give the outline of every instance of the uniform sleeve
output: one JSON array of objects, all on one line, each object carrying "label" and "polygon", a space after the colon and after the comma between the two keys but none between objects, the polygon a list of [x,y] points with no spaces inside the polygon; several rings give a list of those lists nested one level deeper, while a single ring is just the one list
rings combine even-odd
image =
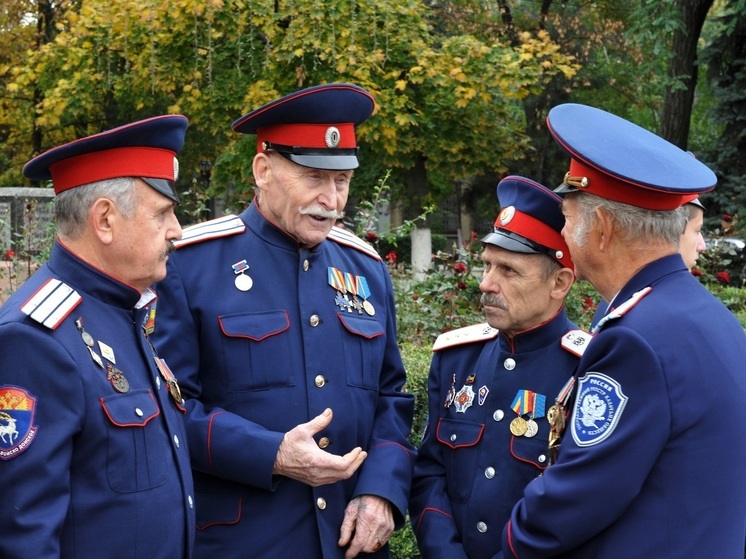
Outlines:
[{"label": "uniform sleeve", "polygon": [[158,298],[155,330],[153,337],[158,352],[166,360],[181,386],[187,409],[185,424],[193,469],[218,477],[267,490],[273,490],[277,481],[273,476],[274,463],[284,433],[270,431],[256,423],[217,407],[208,408],[200,400],[202,392],[200,375],[202,364],[200,352],[200,326],[195,320],[178,270],[170,260],[167,277],[156,286]]},{"label": "uniform sleeve", "polygon": [[402,391],[407,380],[397,341],[395,306],[391,281],[384,263],[380,263],[387,282],[387,302],[386,343],[379,383],[379,392],[371,438],[367,449],[368,455],[361,468],[353,496],[369,494],[385,498],[393,504],[397,513],[395,517],[397,528],[403,525],[406,513],[416,452],[408,439],[412,425],[414,409],[414,394]]},{"label": "uniform sleeve", "polygon": [[622,515],[639,492],[664,445],[671,429],[671,409],[663,370],[659,359],[645,340],[629,328],[615,327],[598,335],[589,346],[580,365],[575,404],[564,435],[558,461],[527,486],[523,497],[514,508],[509,522],[503,532],[503,552],[506,558],[549,557],[565,553],[596,536]]},{"label": "uniform sleeve", "polygon": [[435,353],[431,365],[428,380],[428,424],[417,456],[410,500],[410,511],[413,527],[423,559],[467,559],[454,519],[447,491],[445,468],[442,455],[442,446],[435,437],[437,422],[444,397],[441,390],[442,380],[440,370],[440,353]]},{"label": "uniform sleeve", "polygon": [[[0,540],[0,557],[8,559],[33,557],[37,559],[60,558],[60,536],[70,503],[70,472],[75,436],[81,431],[85,413],[83,391],[75,363],[69,354],[39,326],[11,323],[0,326],[0,395],[6,415],[24,420],[10,429],[7,420],[0,421],[0,425],[6,427],[3,440],[15,443],[0,461],[0,478],[2,485],[3,505],[0,509],[0,524],[3,528]],[[24,403],[18,404],[24,392],[29,396]]]}]

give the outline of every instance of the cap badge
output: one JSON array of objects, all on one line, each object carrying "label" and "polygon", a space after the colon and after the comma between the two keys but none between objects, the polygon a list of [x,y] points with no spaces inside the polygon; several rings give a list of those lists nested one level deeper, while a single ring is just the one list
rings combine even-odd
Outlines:
[{"label": "cap badge", "polygon": [[501,212],[499,217],[500,223],[503,226],[507,225],[513,218],[515,214],[515,206],[509,206],[504,208],[503,208]]},{"label": "cap badge", "polygon": [[590,180],[586,177],[578,177],[570,176],[569,171],[565,176],[563,181],[565,185],[576,188],[583,189],[588,187]]},{"label": "cap badge", "polygon": [[565,257],[563,251],[559,250],[558,249],[555,253],[555,258],[558,260],[560,260]]},{"label": "cap badge", "polygon": [[335,148],[339,146],[341,139],[341,135],[339,129],[333,126],[331,126],[326,130],[324,139],[326,144],[328,148]]}]

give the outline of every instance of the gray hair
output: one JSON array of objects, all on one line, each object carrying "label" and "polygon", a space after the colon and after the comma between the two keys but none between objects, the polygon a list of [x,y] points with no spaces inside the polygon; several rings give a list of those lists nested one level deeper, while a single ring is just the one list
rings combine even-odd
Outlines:
[{"label": "gray hair", "polygon": [[56,196],[54,210],[58,233],[60,237],[72,240],[79,238],[82,234],[86,225],[90,208],[97,199],[104,198],[111,200],[126,219],[132,218],[135,214],[139,200],[138,192],[135,186],[135,179],[131,177],[123,177],[99,181],[67,190]]},{"label": "gray hair", "polygon": [[573,241],[582,248],[586,244],[590,226],[596,222],[596,210],[600,209],[610,216],[622,241],[628,244],[651,244],[658,245],[662,244],[678,247],[679,238],[686,224],[689,214],[688,208],[680,207],[673,210],[651,210],[613,201],[586,193],[578,192],[569,195],[577,202],[579,211],[578,221],[573,233]]}]

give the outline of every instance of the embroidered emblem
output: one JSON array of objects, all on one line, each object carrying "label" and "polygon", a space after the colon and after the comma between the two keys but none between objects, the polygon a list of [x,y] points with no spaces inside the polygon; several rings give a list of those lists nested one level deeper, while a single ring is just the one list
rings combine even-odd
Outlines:
[{"label": "embroidered emblem", "polygon": [[16,457],[27,449],[33,441],[38,431],[38,426],[33,425],[35,412],[36,398],[31,396],[27,391],[16,386],[6,385],[0,388],[0,459],[7,460]]},{"label": "embroidered emblem", "polygon": [[578,393],[573,413],[571,430],[573,438],[577,445],[584,447],[596,445],[609,437],[617,426],[628,398],[623,394],[621,387],[615,380],[601,373],[595,372],[590,372],[579,379]]}]

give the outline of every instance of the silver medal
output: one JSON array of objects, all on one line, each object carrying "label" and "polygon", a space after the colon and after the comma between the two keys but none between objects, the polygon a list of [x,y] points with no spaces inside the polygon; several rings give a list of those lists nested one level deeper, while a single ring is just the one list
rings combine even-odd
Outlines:
[{"label": "silver medal", "polygon": [[253,280],[248,276],[242,273],[242,274],[237,275],[234,281],[236,288],[241,291],[245,292],[251,289],[253,285]]}]

